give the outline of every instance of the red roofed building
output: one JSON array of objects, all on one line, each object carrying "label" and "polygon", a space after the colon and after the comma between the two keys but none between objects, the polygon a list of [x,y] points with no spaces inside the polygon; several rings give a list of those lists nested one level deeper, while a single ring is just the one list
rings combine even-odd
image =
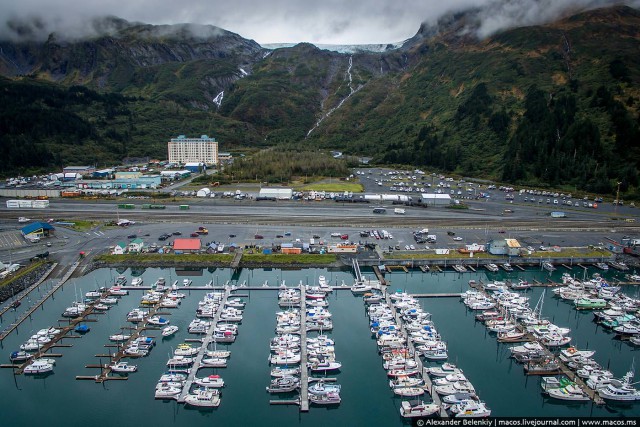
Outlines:
[{"label": "red roofed building", "polygon": [[198,252],[201,248],[201,240],[196,238],[177,238],[174,240],[173,247],[174,251],[189,252]]}]

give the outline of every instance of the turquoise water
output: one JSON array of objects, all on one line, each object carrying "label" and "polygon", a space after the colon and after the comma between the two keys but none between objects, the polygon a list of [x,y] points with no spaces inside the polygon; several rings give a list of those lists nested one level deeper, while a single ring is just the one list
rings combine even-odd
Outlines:
[{"label": "turquoise water", "polygon": [[[394,397],[387,385],[387,379],[368,329],[368,321],[361,298],[355,297],[347,290],[335,291],[329,299],[334,321],[332,336],[336,342],[336,354],[343,367],[336,376],[342,387],[342,404],[336,408],[312,407],[309,413],[300,414],[297,406],[269,406],[270,395],[264,390],[270,379],[267,360],[270,339],[274,334],[277,300],[275,291],[238,289],[238,293],[249,293],[249,297],[237,341],[229,346],[232,352],[228,368],[204,371],[200,375],[216,372],[225,378],[221,407],[207,411],[189,409],[172,401],[156,401],[153,397],[155,382],[164,371],[166,361],[173,348],[189,335],[185,330],[204,291],[190,291],[178,310],[169,310],[171,322],[181,328],[173,338],[161,340],[148,357],[134,361],[139,370],[126,381],[111,381],[104,384],[75,380],[75,375],[94,375],[98,371],[84,366],[99,363],[96,354],[107,353],[108,335],[118,332],[120,327],[127,326],[125,314],[138,303],[142,291],[136,291],[125,297],[112,309],[89,324],[91,331],[80,339],[64,339],[74,347],[53,349],[64,356],[58,359],[54,374],[43,378],[13,376],[10,369],[0,369],[0,392],[5,398],[0,401],[4,425],[25,426],[43,421],[43,413],[49,425],[131,425],[142,421],[146,425],[244,425],[295,425],[316,426],[333,423],[361,425],[369,421],[379,425],[403,425],[398,412],[400,399]],[[448,342],[450,359],[463,369],[496,416],[527,415],[640,416],[640,404],[628,407],[596,407],[591,404],[565,405],[546,400],[539,393],[539,378],[525,376],[522,367],[509,359],[506,345],[497,343],[457,298],[422,299],[425,310],[432,313],[438,329]],[[573,343],[596,350],[596,359],[619,376],[625,373],[637,351],[630,345],[613,340],[611,335],[596,327],[590,312],[577,312],[568,304],[555,299],[548,293],[542,313],[560,325],[572,328]],[[273,287],[282,279],[291,287],[300,282],[314,284],[322,273],[333,285],[354,280],[350,272],[319,269],[299,270],[244,270],[234,277],[229,270],[178,272],[172,270],[146,269],[132,272],[143,277],[147,286],[161,276],[171,281],[189,277],[195,286],[213,282],[220,285],[229,280],[259,287],[267,280]],[[5,358],[36,330],[56,324],[63,310],[79,294],[110,282],[119,273],[114,270],[102,269],[67,284],[48,302],[1,344]],[[467,289],[468,279],[505,278],[505,273],[430,274],[397,272],[386,276],[391,282],[390,288],[422,293],[459,292]],[[509,273],[510,277],[546,279],[546,272],[531,271],[524,273]],[[528,292],[534,305],[542,291],[538,288]],[[560,270],[551,277],[559,281]],[[2,327],[12,318],[4,316]],[[636,293],[636,288],[627,288],[625,292]],[[132,271],[127,270],[123,273],[130,278]]]}]

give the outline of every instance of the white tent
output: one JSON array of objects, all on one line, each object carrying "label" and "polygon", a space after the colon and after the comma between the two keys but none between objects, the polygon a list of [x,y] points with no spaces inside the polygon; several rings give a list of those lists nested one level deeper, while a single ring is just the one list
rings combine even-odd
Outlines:
[{"label": "white tent", "polygon": [[259,197],[264,198],[274,198],[282,200],[287,200],[292,198],[293,194],[293,190],[290,188],[261,188],[259,195]]},{"label": "white tent", "polygon": [[211,193],[211,191],[209,188],[205,187],[197,191],[196,197],[209,197]]}]

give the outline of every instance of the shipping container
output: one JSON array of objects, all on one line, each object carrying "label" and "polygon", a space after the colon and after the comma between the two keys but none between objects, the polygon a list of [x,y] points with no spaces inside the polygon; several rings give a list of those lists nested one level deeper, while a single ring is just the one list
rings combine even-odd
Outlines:
[{"label": "shipping container", "polygon": [[179,209],[182,210],[189,210],[190,206],[189,208],[189,205],[179,205]]},{"label": "shipping container", "polygon": [[135,205],[133,204],[118,204],[118,208],[121,209],[135,209]]},{"label": "shipping container", "polygon": [[35,208],[41,208],[39,209],[47,208],[51,205],[50,204],[49,200],[34,200],[32,203],[32,207]]},{"label": "shipping container", "polygon": [[6,203],[7,208],[16,208],[20,207],[19,204],[19,200],[7,200]]}]

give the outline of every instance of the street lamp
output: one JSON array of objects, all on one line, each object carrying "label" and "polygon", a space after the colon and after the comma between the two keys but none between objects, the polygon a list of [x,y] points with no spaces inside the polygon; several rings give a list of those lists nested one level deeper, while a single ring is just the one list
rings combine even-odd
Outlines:
[{"label": "street lamp", "polygon": [[617,217],[617,210],[618,206],[620,203],[619,195],[621,182],[617,182],[617,190],[615,204],[614,211],[614,213]]}]

